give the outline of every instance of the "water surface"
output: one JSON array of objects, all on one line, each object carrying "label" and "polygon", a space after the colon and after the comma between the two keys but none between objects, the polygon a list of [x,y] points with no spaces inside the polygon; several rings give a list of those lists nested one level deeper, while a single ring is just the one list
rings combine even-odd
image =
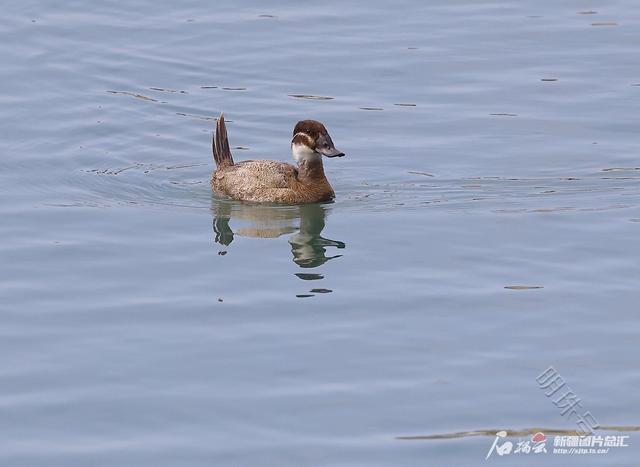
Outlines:
[{"label": "water surface", "polygon": [[[639,117],[640,91],[640,14],[634,2],[546,1],[323,2],[321,9],[294,2],[139,2],[26,1],[7,5],[0,21],[0,217],[0,462],[11,466],[306,465],[478,465],[493,442],[490,436],[403,440],[402,436],[428,436],[487,429],[575,429],[538,387],[535,376],[553,364],[602,426],[639,426],[640,370],[637,359],[640,202]],[[304,117],[323,121],[347,157],[326,161],[326,171],[337,194],[336,203],[306,206],[257,206],[217,199],[210,194],[210,131],[219,112],[224,110],[235,159],[290,159],[291,128]],[[637,433],[630,432],[630,446],[599,456],[491,459],[511,465],[633,465],[638,456]]]}]

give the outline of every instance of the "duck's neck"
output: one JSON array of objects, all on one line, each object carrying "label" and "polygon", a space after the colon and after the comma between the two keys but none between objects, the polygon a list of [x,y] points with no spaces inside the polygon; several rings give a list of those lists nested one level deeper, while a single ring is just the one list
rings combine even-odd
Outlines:
[{"label": "duck's neck", "polygon": [[302,133],[299,133],[294,136],[292,143],[292,154],[294,159],[297,163],[298,171],[298,179],[302,181],[311,181],[315,182],[326,179],[324,172],[322,161],[322,156],[313,150],[311,146],[312,142],[308,136]]},{"label": "duck's neck", "polygon": [[298,178],[303,181],[313,181],[324,180],[326,179],[321,157],[315,158],[305,158],[298,160]]}]

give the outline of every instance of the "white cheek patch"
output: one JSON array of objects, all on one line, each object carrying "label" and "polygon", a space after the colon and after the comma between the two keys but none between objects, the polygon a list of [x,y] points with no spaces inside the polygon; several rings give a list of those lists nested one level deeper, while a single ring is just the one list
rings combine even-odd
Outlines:
[{"label": "white cheek patch", "polygon": [[317,161],[321,156],[317,153],[307,146],[303,144],[292,144],[292,152],[294,160],[299,163],[304,161],[305,162]]}]

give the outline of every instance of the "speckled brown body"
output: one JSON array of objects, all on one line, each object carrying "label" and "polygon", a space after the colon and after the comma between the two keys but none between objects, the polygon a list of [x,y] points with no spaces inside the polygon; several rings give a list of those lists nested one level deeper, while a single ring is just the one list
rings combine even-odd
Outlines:
[{"label": "speckled brown body", "polygon": [[321,156],[334,157],[341,157],[345,155],[336,149],[325,127],[319,122],[311,120],[300,121],[294,128],[292,143],[293,158],[297,161],[297,167],[283,162],[264,160],[252,160],[235,163],[231,155],[223,114],[217,121],[215,136],[213,140],[213,155],[217,167],[211,178],[211,185],[214,192],[219,195],[242,201],[290,204],[312,203],[333,200],[335,194],[325,175]]},{"label": "speckled brown body", "polygon": [[291,204],[320,202],[332,200],[336,195],[325,176],[321,160],[314,164],[301,163],[298,168],[286,163],[275,161],[255,161],[251,160],[220,167],[212,174],[211,185],[216,194],[239,200],[255,202],[267,202]]}]

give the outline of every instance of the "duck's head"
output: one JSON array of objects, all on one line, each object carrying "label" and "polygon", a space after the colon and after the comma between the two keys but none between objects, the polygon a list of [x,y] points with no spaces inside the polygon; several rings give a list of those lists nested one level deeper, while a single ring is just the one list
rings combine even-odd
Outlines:
[{"label": "duck's head", "polygon": [[346,154],[336,149],[328,132],[323,124],[314,120],[304,120],[298,122],[293,130],[292,151],[294,159],[298,162],[305,160],[319,160],[321,155],[329,157],[341,157]]}]

